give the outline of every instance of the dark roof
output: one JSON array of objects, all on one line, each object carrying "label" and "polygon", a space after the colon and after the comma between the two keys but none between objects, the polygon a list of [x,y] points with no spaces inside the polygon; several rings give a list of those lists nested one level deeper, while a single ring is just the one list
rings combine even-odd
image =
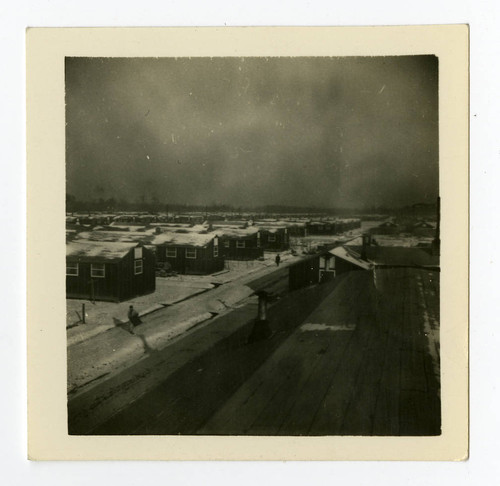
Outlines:
[{"label": "dark roof", "polygon": [[435,228],[436,226],[435,224],[423,221],[422,221],[415,223],[413,227],[416,228]]},{"label": "dark roof", "polygon": [[[398,266],[426,266],[435,267],[439,266],[439,256],[433,255],[430,249],[413,247],[400,247],[378,246],[368,246],[366,249],[367,260],[377,265]],[[362,246],[352,246],[351,248],[361,255]]]},{"label": "dark roof", "polygon": [[[197,433],[247,435],[377,435],[384,436],[435,435],[440,433],[439,386],[439,277],[434,271],[412,268],[386,268],[367,272],[348,272],[337,278],[334,289],[230,398],[223,403]],[[406,305],[410,298],[416,305]]]}]

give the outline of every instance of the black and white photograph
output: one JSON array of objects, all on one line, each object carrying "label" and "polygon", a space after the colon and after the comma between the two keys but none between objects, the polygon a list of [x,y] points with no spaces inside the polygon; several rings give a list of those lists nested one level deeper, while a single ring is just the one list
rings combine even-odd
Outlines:
[{"label": "black and white photograph", "polygon": [[441,435],[440,352],[439,58],[435,55],[298,57],[65,57],[66,298],[68,431],[69,435],[434,436]]},{"label": "black and white photograph", "polygon": [[28,33],[28,207],[28,421],[30,457],[40,460],[462,460],[468,456],[467,337],[467,26],[382,28],[36,29]]}]

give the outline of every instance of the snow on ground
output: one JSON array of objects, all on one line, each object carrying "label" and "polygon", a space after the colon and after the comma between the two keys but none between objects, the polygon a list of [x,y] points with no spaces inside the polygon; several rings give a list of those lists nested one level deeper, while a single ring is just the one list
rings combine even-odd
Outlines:
[{"label": "snow on ground", "polygon": [[[381,221],[363,221],[361,227],[338,235],[311,235],[304,237],[291,237],[291,247],[300,254],[307,251],[314,250],[319,246],[327,244],[344,244],[379,225]],[[433,239],[432,237],[427,237],[403,234],[397,235],[383,235],[373,234],[372,236],[380,246],[392,246],[415,247],[421,244],[430,246]]]},{"label": "snow on ground", "polygon": [[185,301],[150,314],[143,319],[144,323],[134,329],[135,334],[131,334],[128,329],[128,325],[123,326],[118,325],[108,329],[99,335],[91,336],[84,340],[74,342],[68,346],[68,391],[75,390],[110,374],[125,368],[143,358],[152,352],[162,349],[174,338],[188,331],[195,326],[212,318],[215,313],[220,314],[233,308],[239,302],[253,295],[253,290],[245,285],[234,283],[229,285],[220,287],[199,295],[192,300]]},{"label": "snow on ground", "polygon": [[[225,269],[212,275],[179,275],[175,278],[185,282],[207,282],[219,285],[231,282],[235,280],[248,277],[253,278],[256,272],[274,268],[276,264],[275,263],[276,252],[264,252],[264,260],[258,260],[239,261],[235,260],[225,260]],[[281,264],[287,264],[294,261],[297,261],[298,257],[292,255],[290,251],[280,252]]]},{"label": "snow on ground", "polygon": [[[192,298],[150,313],[143,318],[143,324],[135,328],[135,334],[129,334],[129,326],[125,323],[128,306],[132,301],[139,312],[158,301],[157,296],[158,291],[145,297],[146,302],[141,298],[118,304],[98,302],[105,324],[82,324],[68,330],[68,391],[75,390],[127,367],[151,353],[167,345],[171,340],[188,331],[199,323],[207,321],[215,314],[220,314],[239,306],[241,302],[253,297],[254,291],[245,284],[277,269],[274,260],[276,253],[265,254],[264,261],[248,262],[230,262],[230,267],[225,273],[217,272],[221,276],[231,280],[214,288],[215,276],[181,276],[163,279],[158,278],[157,283],[162,282],[158,287],[164,285],[163,291],[203,291],[209,288],[207,292],[200,293]],[[301,259],[288,252],[281,253],[283,267]],[[71,306],[78,307],[82,301],[71,300]],[[140,303],[145,303],[141,309]]]},{"label": "snow on ground", "polygon": [[[274,268],[276,253],[266,252],[263,261],[226,261],[226,269],[213,275],[179,275],[172,277],[156,277],[156,291],[151,294],[137,297],[120,303],[84,300],[80,299],[67,299],[67,316],[66,323],[67,329],[68,345],[76,343],[112,328],[121,323],[128,322],[127,314],[129,305],[133,305],[140,315],[144,315],[168,305],[172,305],[223,284],[231,282],[238,279],[253,278],[255,274]],[[282,264],[296,260],[289,252],[280,253]],[[86,324],[81,323],[82,304],[85,304]]]},{"label": "snow on ground", "polygon": [[433,237],[427,237],[408,235],[381,235],[373,234],[372,237],[376,241],[379,246],[386,246],[409,247],[415,247],[420,244],[424,244],[430,246],[433,240]]},{"label": "snow on ground", "polygon": [[[131,304],[142,316],[162,308],[166,305],[170,305],[211,289],[215,286],[208,282],[194,280],[190,282],[180,280],[176,278],[158,278],[156,280],[156,292],[131,299],[120,303],[96,301],[93,304],[90,300],[72,299],[67,299],[66,326],[71,328],[67,330],[68,346],[101,333],[119,324],[128,322],[127,312]],[[86,324],[81,323],[80,318],[82,314],[82,304],[85,304]]]}]

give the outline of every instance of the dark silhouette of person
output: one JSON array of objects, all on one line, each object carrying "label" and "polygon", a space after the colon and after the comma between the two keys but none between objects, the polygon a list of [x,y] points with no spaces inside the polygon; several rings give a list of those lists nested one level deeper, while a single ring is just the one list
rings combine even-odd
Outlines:
[{"label": "dark silhouette of person", "polygon": [[137,311],[134,309],[133,304],[129,306],[128,316],[130,325],[129,330],[130,334],[134,334],[134,327],[140,324],[142,324],[142,322]]},{"label": "dark silhouette of person", "polygon": [[279,254],[278,253],[275,259],[276,265],[279,266],[280,264],[281,259]]}]

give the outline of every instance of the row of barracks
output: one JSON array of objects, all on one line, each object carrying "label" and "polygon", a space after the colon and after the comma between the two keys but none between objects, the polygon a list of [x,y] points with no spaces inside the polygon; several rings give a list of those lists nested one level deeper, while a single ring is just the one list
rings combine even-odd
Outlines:
[{"label": "row of barracks", "polygon": [[282,251],[290,247],[286,228],[264,231],[256,228],[240,229],[216,229],[210,232],[196,228],[183,228],[180,224],[178,228],[170,227],[165,231],[157,226],[153,232],[125,231],[95,231],[76,233],[72,230],[68,231],[66,263],[66,289],[68,298],[83,298],[93,300],[121,301],[155,291],[155,275],[158,268],[182,274],[212,274],[223,270],[226,259],[248,260],[263,257],[264,250]]},{"label": "row of barracks", "polygon": [[156,271],[160,268],[181,274],[211,274],[224,270],[225,260],[251,260],[263,257],[265,251],[283,252],[290,248],[290,228],[278,224],[242,225],[216,225],[164,224],[150,225],[149,230],[137,231],[119,231],[120,221],[115,221],[116,228],[105,226],[114,231],[98,230],[83,232],[68,231],[66,266],[66,286],[68,298],[82,298],[94,300],[122,301],[141,295],[154,292]]}]

